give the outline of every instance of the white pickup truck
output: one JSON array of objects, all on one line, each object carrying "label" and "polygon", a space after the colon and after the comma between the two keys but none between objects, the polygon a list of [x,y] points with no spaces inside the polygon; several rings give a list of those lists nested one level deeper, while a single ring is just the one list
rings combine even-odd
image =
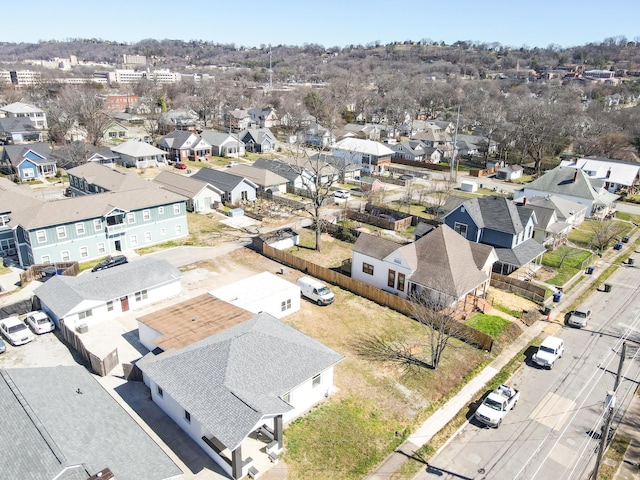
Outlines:
[{"label": "white pickup truck", "polygon": [[503,384],[489,394],[475,412],[475,418],[482,423],[494,428],[498,428],[501,424],[503,419],[507,413],[515,407],[519,397],[519,391],[512,387]]}]

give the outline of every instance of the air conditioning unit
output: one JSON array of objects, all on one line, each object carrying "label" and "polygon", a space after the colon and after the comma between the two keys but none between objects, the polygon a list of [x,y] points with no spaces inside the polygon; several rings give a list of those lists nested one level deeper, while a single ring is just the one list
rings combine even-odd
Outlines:
[{"label": "air conditioning unit", "polygon": [[7,256],[7,252],[3,250],[0,250],[0,257],[4,257]]},{"label": "air conditioning unit", "polygon": [[7,254],[10,255],[15,255],[16,253],[16,249],[14,248],[10,248],[7,250]]}]

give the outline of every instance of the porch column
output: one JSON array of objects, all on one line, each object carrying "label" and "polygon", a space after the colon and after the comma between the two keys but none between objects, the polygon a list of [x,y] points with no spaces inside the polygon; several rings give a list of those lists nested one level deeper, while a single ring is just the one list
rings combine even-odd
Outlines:
[{"label": "porch column", "polygon": [[243,466],[241,446],[240,444],[236,449],[232,451],[232,461],[231,465],[232,469],[232,477],[235,479],[240,479],[242,476],[242,468]]},{"label": "porch column", "polygon": [[283,447],[283,419],[282,415],[279,415],[274,418],[274,438],[278,443],[278,448],[280,451]]}]

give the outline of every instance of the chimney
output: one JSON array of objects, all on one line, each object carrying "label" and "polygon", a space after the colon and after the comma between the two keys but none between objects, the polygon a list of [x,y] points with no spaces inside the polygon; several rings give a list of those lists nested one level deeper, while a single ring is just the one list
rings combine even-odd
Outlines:
[{"label": "chimney", "polygon": [[573,183],[575,183],[577,178],[578,172],[577,174],[577,169],[574,174],[573,181]]},{"label": "chimney", "polygon": [[527,197],[523,197],[523,204],[525,207],[528,203],[528,199]]}]

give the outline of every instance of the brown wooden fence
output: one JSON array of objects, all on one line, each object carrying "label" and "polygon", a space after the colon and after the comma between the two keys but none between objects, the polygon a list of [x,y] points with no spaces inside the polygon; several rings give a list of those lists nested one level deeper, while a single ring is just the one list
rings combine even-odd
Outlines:
[{"label": "brown wooden fence", "polygon": [[79,271],[79,266],[78,262],[56,262],[56,263],[32,265],[20,274],[20,281],[23,286],[33,280],[37,280],[43,278],[43,270],[52,267],[56,268],[56,274],[72,276],[78,275]]},{"label": "brown wooden fence", "polygon": [[[359,281],[332,270],[313,263],[296,256],[264,244],[261,253],[267,257],[329,283],[337,285],[358,295],[390,308],[410,317],[412,316],[414,309],[412,302]],[[477,330],[462,324],[457,324],[456,330],[460,339],[483,350],[491,351],[493,343],[492,337]]]},{"label": "brown wooden fence", "polygon": [[74,349],[84,360],[88,362],[95,373],[101,376],[105,376],[118,365],[119,361],[118,354],[116,349],[109,353],[105,358],[101,359],[86,348],[79,334],[64,324],[64,321],[61,321],[59,330],[60,334],[66,343]]},{"label": "brown wooden fence", "polygon": [[537,303],[541,304],[544,302],[546,291],[545,289],[529,282],[515,278],[502,275],[492,272],[490,284],[495,287],[509,292],[516,293],[532,300]]}]

